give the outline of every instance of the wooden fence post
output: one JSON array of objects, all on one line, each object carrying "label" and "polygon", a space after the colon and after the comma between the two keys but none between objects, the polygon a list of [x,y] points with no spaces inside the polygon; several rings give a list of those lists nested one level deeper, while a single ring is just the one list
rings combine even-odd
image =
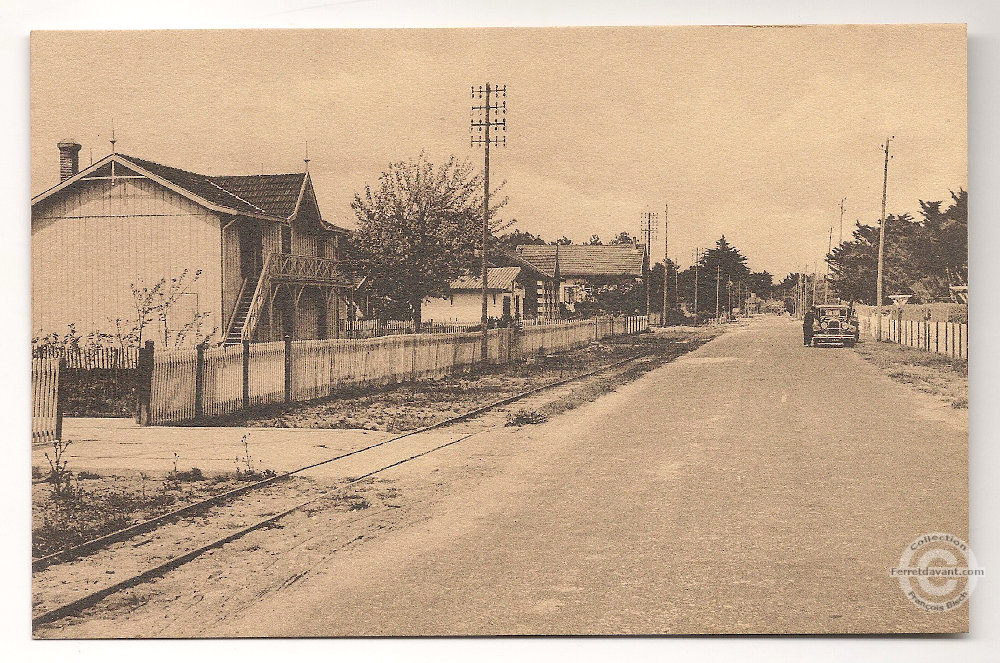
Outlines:
[{"label": "wooden fence post", "polygon": [[292,347],[291,336],[285,333],[284,338],[284,399],[286,403],[290,403],[292,398]]},{"label": "wooden fence post", "polygon": [[56,403],[55,414],[56,418],[55,425],[55,439],[61,441],[62,439],[63,414],[64,406],[64,380],[62,379],[66,362],[66,358],[60,358],[58,362],[56,373]]},{"label": "wooden fence post", "polygon": [[205,351],[205,347],[203,343],[199,343],[196,347],[195,386],[195,419],[201,419],[204,414]]},{"label": "wooden fence post", "polygon": [[250,392],[249,377],[250,355],[249,349],[250,344],[248,339],[242,339],[242,408],[245,412],[249,408]]},{"label": "wooden fence post", "polygon": [[148,426],[151,422],[151,405],[152,377],[155,357],[153,341],[147,341],[139,351],[139,356],[137,361],[136,382],[137,408],[136,420],[139,425]]}]

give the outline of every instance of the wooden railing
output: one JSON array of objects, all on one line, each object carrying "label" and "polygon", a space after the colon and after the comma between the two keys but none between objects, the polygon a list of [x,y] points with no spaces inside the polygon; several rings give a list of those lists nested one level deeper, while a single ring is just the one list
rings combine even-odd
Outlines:
[{"label": "wooden railing", "polygon": [[236,315],[246,290],[249,279],[244,278],[238,295],[233,305],[228,324],[224,334],[222,338],[227,340],[234,324]]},{"label": "wooden railing", "polygon": [[269,257],[270,269],[270,278],[274,279],[342,285],[350,285],[338,268],[338,261],[334,259],[312,256],[307,256],[292,254],[273,254]]},{"label": "wooden railing", "polygon": [[270,293],[270,277],[269,279],[270,267],[274,256],[279,254],[268,254],[268,256],[265,261],[253,295],[247,317],[242,329],[241,340],[248,341],[252,339],[263,305]]}]

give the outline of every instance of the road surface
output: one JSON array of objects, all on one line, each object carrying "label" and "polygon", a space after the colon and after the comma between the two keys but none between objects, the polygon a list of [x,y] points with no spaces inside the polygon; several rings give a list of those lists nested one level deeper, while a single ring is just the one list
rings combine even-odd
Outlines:
[{"label": "road surface", "polygon": [[729,633],[966,631],[968,607],[943,614],[926,614],[904,598],[897,581],[887,575],[907,543],[926,532],[945,531],[967,539],[967,414],[894,382],[848,349],[802,347],[799,325],[787,319],[761,318],[723,335],[703,347],[593,402],[535,426],[493,429],[392,471],[382,480],[399,492],[401,505],[366,523],[357,536],[306,517],[237,543],[174,572],[129,599],[42,633],[47,637]]}]

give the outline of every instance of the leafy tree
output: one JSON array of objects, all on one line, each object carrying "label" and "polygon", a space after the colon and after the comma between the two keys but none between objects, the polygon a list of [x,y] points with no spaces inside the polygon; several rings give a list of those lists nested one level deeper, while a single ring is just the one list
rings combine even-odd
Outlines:
[{"label": "leafy tree", "polygon": [[773,276],[767,270],[759,272],[751,272],[748,278],[746,285],[749,289],[749,291],[754,293],[760,298],[765,300],[770,298],[774,289],[773,280]]},{"label": "leafy tree", "polygon": [[513,251],[520,245],[544,245],[548,243],[539,236],[527,231],[521,231],[515,227],[514,231],[503,234],[498,237],[499,244],[506,250]]},{"label": "leafy tree", "polygon": [[630,235],[627,231],[622,231],[607,243],[610,245],[628,245],[637,244],[638,240]]},{"label": "leafy tree", "polygon": [[[967,209],[967,191],[952,192],[950,205],[942,211],[942,201],[920,202],[920,219],[915,219],[908,214],[888,215],[886,221],[886,244],[884,254],[884,294],[900,293],[914,294],[918,300],[928,301],[949,297],[949,285],[967,283],[968,274]],[[877,225],[868,225],[858,222],[850,240],[833,249],[826,259],[831,273],[831,285],[840,298],[872,304],[876,302],[877,261],[879,230]]]},{"label": "leafy tree", "polygon": [[[354,236],[355,262],[360,271],[368,277],[372,295],[383,299],[382,310],[405,305],[419,330],[421,319],[421,305],[424,298],[446,296],[453,279],[473,266],[476,249],[480,248],[483,199],[483,179],[468,162],[451,157],[445,164],[435,166],[422,153],[417,159],[392,163],[381,175],[375,188],[367,185],[363,194],[356,194],[352,207],[358,219],[358,230]],[[492,193],[489,213],[494,233],[500,223],[495,220],[495,214],[507,201]]]},{"label": "leafy tree", "polygon": [[555,245],[572,245],[573,241],[564,235],[557,240],[549,243]]},{"label": "leafy tree", "polygon": [[584,245],[599,246],[603,244],[600,238],[597,234],[593,234],[588,241],[584,243]]}]

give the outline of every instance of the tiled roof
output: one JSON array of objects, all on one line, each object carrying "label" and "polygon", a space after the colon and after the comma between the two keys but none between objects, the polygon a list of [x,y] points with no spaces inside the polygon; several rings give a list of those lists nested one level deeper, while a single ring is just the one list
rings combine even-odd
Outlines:
[{"label": "tiled roof", "polygon": [[554,277],[556,268],[556,247],[552,245],[518,245],[516,248],[517,255],[527,261],[540,271],[550,276]]},{"label": "tiled roof", "polygon": [[119,153],[121,158],[138,166],[210,202],[242,212],[254,213],[286,218],[293,214],[306,173],[252,175],[208,176]]},{"label": "tiled roof", "polygon": [[278,216],[290,217],[294,212],[305,176],[304,172],[291,174],[259,175],[211,176],[210,180],[227,191],[256,206]]},{"label": "tiled roof", "polygon": [[[521,271],[520,267],[503,267],[499,268],[489,268],[487,272],[487,290],[510,290]],[[482,286],[481,273],[462,275],[450,283],[451,290],[481,290]]]},{"label": "tiled roof", "polygon": [[608,276],[641,276],[644,254],[640,245],[560,245],[518,245],[517,253],[544,272],[554,271],[558,248],[558,264],[560,276],[581,277]]}]

